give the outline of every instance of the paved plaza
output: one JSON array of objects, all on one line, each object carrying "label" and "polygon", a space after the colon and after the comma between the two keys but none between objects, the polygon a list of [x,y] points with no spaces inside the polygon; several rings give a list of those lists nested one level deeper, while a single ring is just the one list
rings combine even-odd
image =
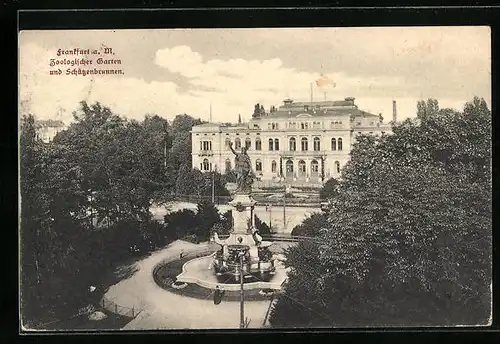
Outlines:
[{"label": "paved plaza", "polygon": [[[129,278],[121,281],[117,284],[110,287],[104,297],[122,306],[142,310],[137,317],[122,329],[127,330],[168,329],[219,329],[239,328],[240,314],[240,303],[236,301],[224,301],[218,305],[214,305],[212,297],[202,300],[176,294],[163,289],[155,283],[152,272],[155,266],[162,261],[179,257],[181,250],[186,254],[199,251],[209,246],[205,242],[198,245],[181,241],[176,241],[165,248],[136,263],[137,271]],[[245,315],[250,321],[249,328],[258,328],[263,327],[263,322],[271,300],[265,301],[253,301],[245,303]]]}]

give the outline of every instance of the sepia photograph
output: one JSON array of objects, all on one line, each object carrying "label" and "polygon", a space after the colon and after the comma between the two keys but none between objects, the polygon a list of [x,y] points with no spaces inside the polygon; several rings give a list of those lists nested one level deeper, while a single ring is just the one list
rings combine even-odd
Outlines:
[{"label": "sepia photograph", "polygon": [[20,332],[73,331],[231,329],[342,329],[488,326],[492,325],[492,134],[491,29],[485,26],[368,27],[66,30],[20,30],[18,36],[19,254]]}]

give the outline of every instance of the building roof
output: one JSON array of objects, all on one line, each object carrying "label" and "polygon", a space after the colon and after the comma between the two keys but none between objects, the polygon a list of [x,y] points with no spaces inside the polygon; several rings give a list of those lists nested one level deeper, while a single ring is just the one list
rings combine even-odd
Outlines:
[{"label": "building roof", "polygon": [[47,120],[37,120],[35,121],[35,125],[38,127],[54,127],[56,128],[63,127],[66,125],[60,120],[55,120],[49,119]]},{"label": "building roof", "polygon": [[301,102],[294,102],[290,99],[284,99],[284,105],[280,106],[275,112],[269,113],[264,116],[258,117],[254,117],[254,119],[263,118],[269,119],[270,118],[292,118],[306,114],[313,117],[332,116],[372,117],[379,117],[377,115],[358,109],[358,107],[354,102],[355,98],[348,97],[343,100],[329,101]]}]

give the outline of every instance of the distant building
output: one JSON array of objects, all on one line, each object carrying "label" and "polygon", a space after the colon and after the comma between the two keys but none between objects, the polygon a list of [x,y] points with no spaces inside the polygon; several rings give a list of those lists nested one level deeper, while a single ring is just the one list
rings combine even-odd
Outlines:
[{"label": "distant building", "polygon": [[248,152],[253,164],[253,169],[260,180],[275,182],[320,184],[332,177],[339,177],[342,167],[347,163],[353,142],[357,134],[379,134],[391,131],[391,125],[383,123],[382,117],[359,109],[352,97],[339,101],[297,102],[287,98],[279,108],[271,107],[271,112],[255,111],[249,123],[230,126],[208,123],[192,127],[192,166],[204,172],[216,170],[221,173],[229,172],[234,166],[234,157],[228,143],[233,142],[233,148],[238,151],[243,146],[249,147]]},{"label": "distant building", "polygon": [[37,137],[44,142],[47,143],[51,142],[56,135],[56,134],[65,129],[66,129],[66,125],[62,121],[58,120],[54,120],[48,119],[50,120],[39,120],[35,121],[35,124],[37,132]]}]

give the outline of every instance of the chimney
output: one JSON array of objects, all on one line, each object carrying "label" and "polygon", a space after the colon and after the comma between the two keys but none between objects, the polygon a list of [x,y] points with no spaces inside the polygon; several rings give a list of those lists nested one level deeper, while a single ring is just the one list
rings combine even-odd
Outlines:
[{"label": "chimney", "polygon": [[397,121],[397,111],[396,102],[397,101],[393,100],[393,116],[392,121],[395,122]]}]

